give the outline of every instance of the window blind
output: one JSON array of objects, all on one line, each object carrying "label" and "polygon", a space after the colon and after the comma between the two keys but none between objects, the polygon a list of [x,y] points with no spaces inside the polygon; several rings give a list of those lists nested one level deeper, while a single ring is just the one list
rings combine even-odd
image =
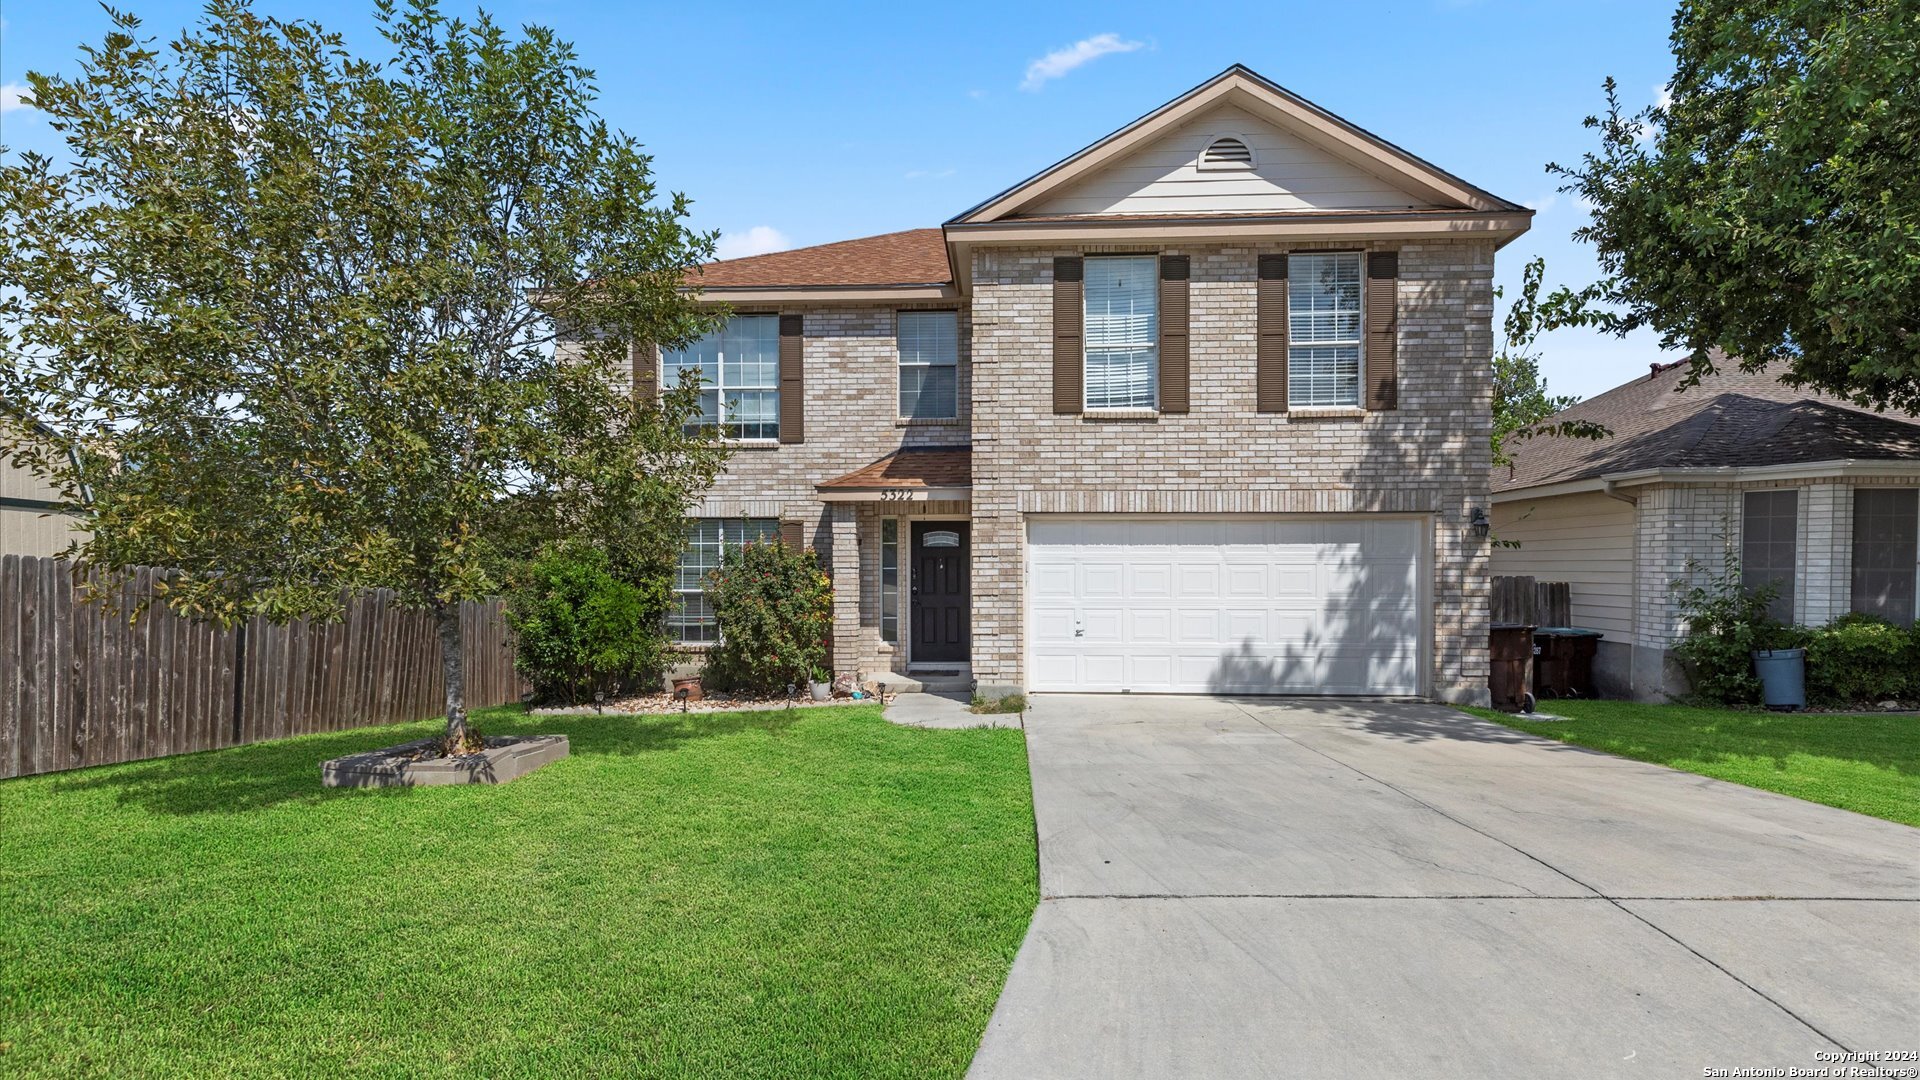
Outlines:
[{"label": "window blind", "polygon": [[1153,256],[1087,257],[1085,264],[1085,403],[1088,408],[1157,408],[1158,260]]},{"label": "window blind", "polygon": [[950,419],[958,417],[957,386],[958,338],[957,313],[946,311],[900,312],[897,318],[897,337],[899,357],[899,416],[912,419]]}]

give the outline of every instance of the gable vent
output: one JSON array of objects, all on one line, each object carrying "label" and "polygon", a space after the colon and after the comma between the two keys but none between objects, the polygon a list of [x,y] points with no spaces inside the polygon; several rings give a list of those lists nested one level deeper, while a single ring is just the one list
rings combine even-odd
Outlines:
[{"label": "gable vent", "polygon": [[1201,169],[1250,169],[1254,163],[1252,148],[1242,139],[1236,136],[1227,135],[1216,138],[1205,147],[1198,162]]}]

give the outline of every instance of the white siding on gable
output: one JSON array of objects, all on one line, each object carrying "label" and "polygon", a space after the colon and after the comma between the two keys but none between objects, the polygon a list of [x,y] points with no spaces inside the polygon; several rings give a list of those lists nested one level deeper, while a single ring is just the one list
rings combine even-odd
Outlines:
[{"label": "white siding on gable", "polygon": [[[1427,208],[1435,205],[1240,109],[1225,105],[1186,122],[1156,141],[1100,169],[1088,177],[1019,211],[1023,215],[1190,213],[1198,212],[1247,213],[1300,210]],[[1254,167],[1232,171],[1199,168],[1199,156],[1208,145],[1223,134],[1244,140],[1253,152]]]},{"label": "white siding on gable", "polygon": [[1573,625],[1602,631],[1609,641],[1632,643],[1634,506],[1599,493],[1582,493],[1496,504],[1492,510],[1493,534],[1499,540],[1520,541],[1520,548],[1493,547],[1491,554],[1491,573],[1503,576],[1530,575],[1541,581],[1569,582]]}]

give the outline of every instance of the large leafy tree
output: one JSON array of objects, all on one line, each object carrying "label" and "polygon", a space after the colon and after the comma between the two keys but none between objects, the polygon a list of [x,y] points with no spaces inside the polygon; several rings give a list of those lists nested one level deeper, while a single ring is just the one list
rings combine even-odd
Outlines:
[{"label": "large leafy tree", "polygon": [[1493,357],[1494,392],[1493,405],[1492,462],[1496,467],[1513,463],[1509,450],[1513,443],[1544,434],[1567,438],[1602,439],[1611,436],[1611,430],[1589,421],[1554,417],[1580,399],[1575,396],[1550,394],[1540,368],[1539,336],[1546,328],[1565,320],[1560,304],[1552,297],[1543,302],[1539,295],[1544,274],[1544,260],[1537,257],[1524,266],[1521,287],[1504,320],[1502,346]]},{"label": "large leafy tree", "polygon": [[163,600],[181,614],[223,621],[337,614],[343,589],[384,586],[437,616],[443,648],[449,743],[468,744],[458,603],[494,592],[507,561],[562,533],[607,536],[627,569],[664,566],[681,539],[684,510],[722,464],[717,445],[682,433],[697,404],[684,387],[657,403],[636,401],[617,378],[635,341],[682,342],[707,324],[680,289],[685,271],[709,255],[712,238],[687,230],[685,198],[657,199],[646,154],[594,115],[595,83],[568,46],[538,27],[512,37],[484,15],[470,23],[445,18],[429,0],[377,9],[389,56],[360,59],[315,24],[262,17],[244,0],[214,0],[198,25],[159,49],[125,13],[72,78],[28,75],[33,103],[65,137],[67,162],[26,154],[0,168],[0,320],[8,331],[0,397],[13,419],[42,421],[83,452],[78,469],[54,447],[14,439],[5,449],[79,498],[89,488],[79,559],[109,569],[152,564],[181,570]]},{"label": "large leafy tree", "polygon": [[1601,141],[1576,167],[1548,166],[1594,208],[1592,222],[1574,235],[1595,245],[1606,278],[1576,297],[1587,302],[1587,319],[1619,333],[1650,326],[1666,348],[1688,351],[1696,379],[1728,356],[1746,370],[1785,360],[1788,380],[1869,404],[1920,413],[1920,91],[1920,4],[1899,0],[1686,0],[1674,17],[1671,43],[1676,65],[1666,104],[1630,114],[1623,112],[1612,80],[1606,84],[1607,113],[1587,120]]}]

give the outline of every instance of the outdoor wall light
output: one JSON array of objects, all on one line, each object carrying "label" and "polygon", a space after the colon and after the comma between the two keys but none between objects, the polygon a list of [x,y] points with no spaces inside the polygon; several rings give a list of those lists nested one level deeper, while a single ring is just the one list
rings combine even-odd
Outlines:
[{"label": "outdoor wall light", "polygon": [[1470,512],[1470,525],[1476,537],[1484,539],[1490,535],[1491,529],[1491,523],[1485,508],[1475,507]]}]

